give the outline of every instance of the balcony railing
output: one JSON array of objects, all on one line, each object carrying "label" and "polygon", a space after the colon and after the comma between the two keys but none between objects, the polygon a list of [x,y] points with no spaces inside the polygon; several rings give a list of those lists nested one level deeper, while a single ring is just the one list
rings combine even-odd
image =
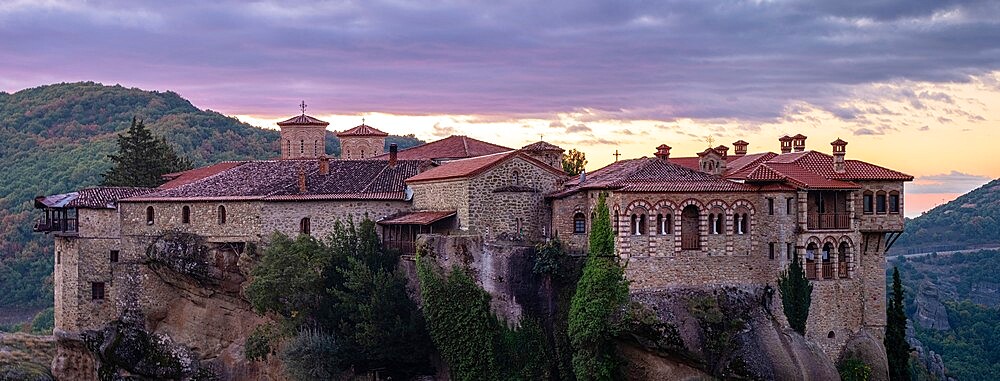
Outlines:
[{"label": "balcony railing", "polygon": [[812,280],[816,279],[816,263],[814,262],[807,262],[805,268],[806,278]]},{"label": "balcony railing", "polygon": [[682,235],[681,240],[681,246],[682,250],[696,250],[700,249],[700,236],[696,235]]},{"label": "balcony railing", "polygon": [[847,278],[848,276],[847,262],[839,262],[839,267],[838,271],[840,279],[841,278]]},{"label": "balcony railing", "polygon": [[836,229],[850,229],[850,215],[847,213],[824,213],[822,214],[809,215],[808,224],[808,228],[813,230]]},{"label": "balcony railing", "polygon": [[51,220],[41,219],[34,225],[33,230],[35,232],[51,232],[74,233],[78,233],[78,222],[76,218],[59,219]]},{"label": "balcony railing", "polygon": [[822,264],[822,273],[823,279],[832,279],[833,277],[833,268],[832,263],[826,262]]},{"label": "balcony railing", "polygon": [[415,245],[415,241],[403,240],[388,240],[383,243],[384,247],[386,248],[398,250],[400,255],[414,255],[416,252]]}]

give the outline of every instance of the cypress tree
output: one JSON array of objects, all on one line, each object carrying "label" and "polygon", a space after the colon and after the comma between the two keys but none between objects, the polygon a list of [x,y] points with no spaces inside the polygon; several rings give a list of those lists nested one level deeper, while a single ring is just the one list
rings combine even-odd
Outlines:
[{"label": "cypress tree", "polygon": [[804,334],[808,317],[811,300],[812,285],[806,277],[798,255],[793,255],[793,260],[787,269],[780,274],[778,281],[779,290],[782,298],[782,305],[787,319],[791,328],[800,334]]},{"label": "cypress tree", "polygon": [[589,237],[589,253],[570,306],[568,332],[573,350],[573,368],[578,380],[606,380],[618,377],[619,361],[615,347],[614,338],[618,334],[619,320],[625,305],[628,301],[628,287],[623,270],[616,261],[614,255],[614,235],[606,202],[607,195],[602,193],[598,200],[595,219]]},{"label": "cypress tree", "polygon": [[904,296],[898,269],[894,267],[893,275],[892,294],[887,307],[887,322],[884,343],[888,361],[889,375],[890,381],[910,381],[909,362],[909,356],[910,348],[905,338],[906,322],[903,301]]},{"label": "cypress tree", "polygon": [[118,134],[118,141],[119,150],[116,155],[107,155],[113,164],[112,168],[105,173],[102,185],[111,186],[156,187],[163,183],[161,176],[165,174],[191,169],[191,163],[178,155],[170,145],[162,137],[156,138],[142,121],[133,117],[131,125],[126,134]]}]

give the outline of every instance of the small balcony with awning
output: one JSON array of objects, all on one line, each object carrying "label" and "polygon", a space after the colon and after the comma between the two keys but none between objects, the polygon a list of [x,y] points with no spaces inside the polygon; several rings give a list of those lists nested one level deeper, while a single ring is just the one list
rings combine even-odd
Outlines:
[{"label": "small balcony with awning", "polygon": [[419,234],[447,233],[454,229],[456,211],[415,211],[401,213],[381,220],[376,223],[382,227],[382,242],[384,248],[396,250],[402,255],[411,256],[416,254],[415,242]]},{"label": "small balcony with awning", "polygon": [[848,201],[849,191],[808,191],[807,202],[807,226],[809,230],[842,230],[851,228],[851,214],[848,208]]}]

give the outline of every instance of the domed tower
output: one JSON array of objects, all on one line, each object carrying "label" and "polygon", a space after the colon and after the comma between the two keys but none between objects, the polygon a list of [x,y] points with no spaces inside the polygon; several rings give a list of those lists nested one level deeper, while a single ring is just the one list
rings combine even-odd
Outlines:
[{"label": "domed tower", "polygon": [[325,155],[325,144],[326,128],[329,123],[304,114],[305,108],[303,101],[303,113],[284,121],[277,123],[280,128],[281,159],[290,159],[317,158]]},{"label": "domed tower", "polygon": [[369,158],[384,154],[385,138],[388,134],[363,123],[360,125],[342,132],[337,133],[338,138],[340,138],[341,148],[341,159],[348,160],[356,160]]},{"label": "domed tower", "polygon": [[555,168],[562,170],[562,162],[564,150],[560,147],[544,141],[538,141],[538,142],[527,145],[521,148],[522,151],[532,157]]}]

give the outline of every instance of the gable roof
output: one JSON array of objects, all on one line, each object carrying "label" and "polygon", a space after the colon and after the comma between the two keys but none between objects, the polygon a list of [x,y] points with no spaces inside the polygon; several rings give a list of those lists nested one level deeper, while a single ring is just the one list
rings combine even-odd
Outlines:
[{"label": "gable roof", "polygon": [[35,197],[35,208],[72,208],[95,209],[115,209],[118,200],[150,193],[155,192],[156,188],[122,187],[93,187],[70,193]]},{"label": "gable roof", "polygon": [[[513,149],[464,136],[458,135],[453,135],[446,138],[398,151],[397,156],[398,160],[434,160],[438,161],[467,158],[481,156],[513,151]],[[374,159],[384,159],[388,157],[388,153],[371,158]]]},{"label": "gable roof", "polygon": [[350,136],[388,136],[388,133],[379,130],[373,127],[369,126],[365,124],[360,125],[352,128],[335,134],[339,137]]},{"label": "gable roof", "polygon": [[305,114],[302,114],[277,123],[280,126],[292,126],[296,125],[311,126],[328,126],[329,123]]},{"label": "gable roof", "polygon": [[521,148],[522,151],[557,151],[561,152],[566,151],[560,147],[550,143],[543,141],[539,141],[534,143],[527,145]]},{"label": "gable roof", "polygon": [[565,189],[549,195],[549,197],[563,197],[586,189],[613,189],[620,192],[741,192],[758,191],[759,187],[725,179],[675,163],[674,159],[644,158],[621,160],[583,176],[584,180],[581,184],[579,176],[564,183]]},{"label": "gable roof", "polygon": [[[416,174],[430,163],[424,161],[398,160],[394,166],[383,160],[330,160],[329,165],[329,174],[319,175],[319,160],[267,160],[244,162],[231,168],[173,188],[159,189],[154,193],[131,198],[125,201],[164,201],[253,200],[273,201],[294,200],[405,200],[406,196],[404,180]],[[300,173],[305,175],[306,190],[302,192],[299,188]]]},{"label": "gable roof", "polygon": [[472,158],[449,161],[439,166],[407,179],[406,182],[411,183],[452,179],[470,177],[475,176],[488,170],[504,162],[516,157],[520,158],[557,175],[562,176],[566,176],[562,171],[539,161],[520,151],[510,151],[502,153],[482,156]]}]

